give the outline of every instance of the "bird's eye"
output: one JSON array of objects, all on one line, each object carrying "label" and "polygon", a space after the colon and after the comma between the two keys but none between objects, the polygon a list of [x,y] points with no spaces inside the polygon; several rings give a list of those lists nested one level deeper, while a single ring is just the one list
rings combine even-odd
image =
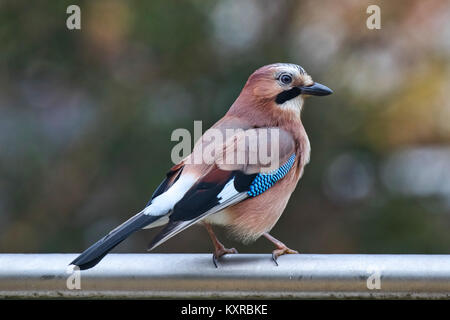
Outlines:
[{"label": "bird's eye", "polygon": [[292,78],[291,76],[287,74],[284,74],[280,76],[280,81],[284,84],[288,84],[292,82]]}]

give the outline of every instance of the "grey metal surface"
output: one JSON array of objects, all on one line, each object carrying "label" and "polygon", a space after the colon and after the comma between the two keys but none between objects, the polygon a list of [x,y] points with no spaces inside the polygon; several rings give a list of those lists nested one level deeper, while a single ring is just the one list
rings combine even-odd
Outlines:
[{"label": "grey metal surface", "polygon": [[[134,298],[138,297],[157,298],[240,298],[244,297],[255,298],[409,298],[446,299],[450,298],[450,255],[313,255],[307,254],[280,256],[278,268],[272,261],[270,255],[244,254],[226,256],[220,259],[219,268],[215,268],[210,254],[110,254],[93,269],[73,273],[66,265],[76,257],[76,254],[0,254],[0,297],[6,298],[17,297],[57,297]],[[78,283],[81,289],[75,289]]]}]

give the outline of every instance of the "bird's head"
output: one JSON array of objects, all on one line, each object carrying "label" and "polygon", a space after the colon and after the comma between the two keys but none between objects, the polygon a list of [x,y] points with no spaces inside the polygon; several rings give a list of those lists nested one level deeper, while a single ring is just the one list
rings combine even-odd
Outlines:
[{"label": "bird's head", "polygon": [[264,66],[255,71],[249,78],[243,89],[241,95],[247,100],[251,100],[258,105],[264,104],[287,111],[301,112],[305,96],[324,96],[333,93],[331,89],[319,83],[313,81],[312,79],[301,66],[295,64],[279,63]]}]

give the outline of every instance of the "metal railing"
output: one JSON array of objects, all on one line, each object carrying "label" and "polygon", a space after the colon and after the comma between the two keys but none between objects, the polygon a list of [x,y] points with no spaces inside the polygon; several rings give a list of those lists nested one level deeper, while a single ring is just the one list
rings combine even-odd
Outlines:
[{"label": "metal railing", "polygon": [[131,298],[135,297],[158,298],[353,298],[450,298],[450,255],[318,255],[304,254],[283,256],[279,258],[279,266],[274,265],[270,255],[252,254],[243,254],[224,256],[219,261],[219,267],[215,268],[210,254],[110,254],[94,268],[84,271],[74,270],[66,265],[77,256],[74,254],[0,254],[0,298],[33,297],[38,298],[59,297]]}]

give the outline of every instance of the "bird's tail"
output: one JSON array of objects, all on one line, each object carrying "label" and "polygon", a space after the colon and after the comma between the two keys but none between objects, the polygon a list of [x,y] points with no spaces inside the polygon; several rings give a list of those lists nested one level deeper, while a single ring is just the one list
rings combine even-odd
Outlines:
[{"label": "bird's tail", "polygon": [[73,261],[71,263],[72,265],[76,265],[82,270],[91,268],[100,262],[106,254],[110,251],[134,232],[143,228],[153,222],[161,218],[163,216],[157,216],[147,215],[142,212],[140,212],[113,230],[104,237],[92,245]]}]

